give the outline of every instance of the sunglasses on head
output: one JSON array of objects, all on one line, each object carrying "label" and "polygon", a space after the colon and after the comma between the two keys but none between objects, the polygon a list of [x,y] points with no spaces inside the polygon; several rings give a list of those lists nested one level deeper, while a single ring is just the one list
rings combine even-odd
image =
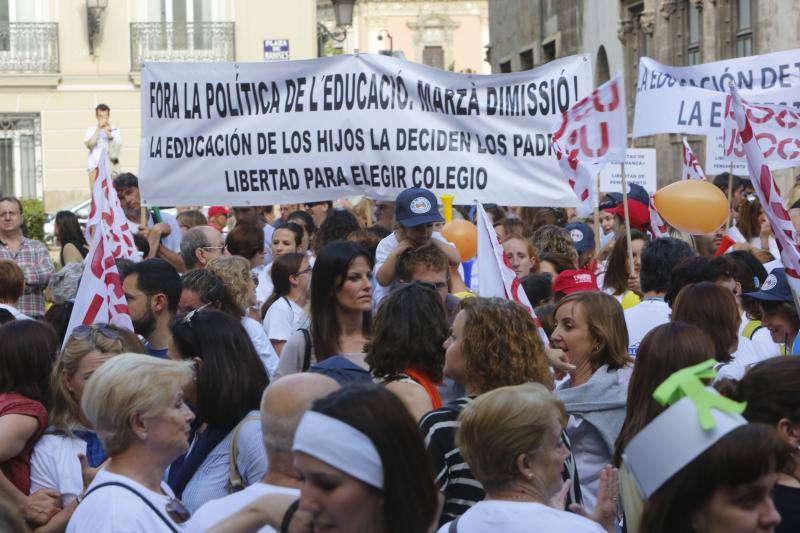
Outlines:
[{"label": "sunglasses on head", "polygon": [[191,324],[192,320],[199,311],[201,311],[212,304],[209,302],[189,312],[185,316],[181,321],[182,324]]}]

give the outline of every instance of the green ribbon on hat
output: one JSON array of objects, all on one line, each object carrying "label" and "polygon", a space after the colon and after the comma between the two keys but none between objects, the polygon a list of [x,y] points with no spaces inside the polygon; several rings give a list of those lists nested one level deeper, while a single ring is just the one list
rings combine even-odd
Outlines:
[{"label": "green ribbon on hat", "polygon": [[674,373],[654,391],[653,397],[659,404],[667,406],[675,403],[683,397],[688,397],[694,404],[698,412],[701,427],[705,430],[710,430],[716,425],[716,421],[710,412],[711,408],[734,414],[742,414],[746,407],[746,402],[737,402],[709,390],[701,380],[706,379],[712,379],[718,375],[714,367],[717,362],[712,358],[702,363],[682,369]]}]

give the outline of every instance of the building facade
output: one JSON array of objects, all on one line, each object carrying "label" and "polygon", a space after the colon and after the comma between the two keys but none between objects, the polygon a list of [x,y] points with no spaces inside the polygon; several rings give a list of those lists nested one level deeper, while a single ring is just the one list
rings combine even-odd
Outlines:
[{"label": "building facade", "polygon": [[[646,56],[668,65],[681,66],[800,48],[800,3],[780,0],[497,0],[490,3],[491,64],[494,72],[514,71],[532,68],[552,59],[578,53],[591,54],[596,83],[601,83],[616,71],[620,71],[625,79],[630,132],[632,127],[639,57]],[[658,187],[680,178],[682,166],[681,153],[682,134],[662,134],[631,140],[629,146],[657,148]],[[701,164],[705,164],[705,136],[689,136],[689,141]],[[786,186],[798,169],[776,171],[776,177]]]},{"label": "building facade", "polygon": [[137,173],[139,161],[140,127],[140,74],[142,61],[264,61],[275,43],[280,43],[282,58],[303,59],[316,57],[316,3],[312,0],[279,1],[275,0],[110,0],[102,11],[89,11],[86,0],[0,0],[0,189],[2,193],[43,199],[48,212],[90,197],[86,168],[88,151],[82,142],[86,129],[96,124],[94,106],[103,102],[111,108],[110,122],[122,132],[121,170]]},{"label": "building facade", "polygon": [[[344,36],[340,34],[326,40],[321,49],[323,55],[360,52],[393,54],[411,61],[458,72],[491,73],[491,67],[485,60],[489,37],[488,0],[465,1],[461,0],[405,0],[360,0],[355,4],[352,26]],[[331,33],[335,33],[335,20],[330,0],[318,0],[318,21]]]}]

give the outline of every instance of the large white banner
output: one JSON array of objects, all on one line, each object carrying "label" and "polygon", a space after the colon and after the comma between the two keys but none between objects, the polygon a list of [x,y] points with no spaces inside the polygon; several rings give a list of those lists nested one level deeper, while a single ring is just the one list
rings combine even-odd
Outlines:
[{"label": "large white banner", "polygon": [[[727,60],[686,67],[675,67],[664,65],[648,57],[641,57],[639,64],[633,134],[633,138],[660,133],[677,133],[709,135],[709,144],[716,135],[722,136],[723,116],[725,109],[725,98],[728,85],[732,83],[739,89],[743,97],[752,103],[778,103],[800,108],[800,49]],[[707,171],[711,172],[710,166],[707,161]]]},{"label": "large white banner", "polygon": [[146,63],[142,70],[140,184],[143,197],[150,205],[250,205],[327,200],[362,194],[375,198],[392,199],[403,189],[414,186],[429,188],[438,194],[453,193],[457,203],[489,202],[504,205],[543,206],[576,206],[578,200],[561,175],[551,147],[550,130],[561,114],[592,91],[591,63],[586,55],[563,58],[531,71],[490,76],[452,73],[382,55],[359,55],[274,63]]}]

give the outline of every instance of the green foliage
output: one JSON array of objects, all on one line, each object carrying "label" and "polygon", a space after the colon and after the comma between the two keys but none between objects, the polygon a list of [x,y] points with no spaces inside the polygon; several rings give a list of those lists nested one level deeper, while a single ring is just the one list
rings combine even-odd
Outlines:
[{"label": "green foliage", "polygon": [[44,226],[47,216],[42,202],[37,199],[22,199],[26,232],[25,233],[28,238],[44,241]]}]

